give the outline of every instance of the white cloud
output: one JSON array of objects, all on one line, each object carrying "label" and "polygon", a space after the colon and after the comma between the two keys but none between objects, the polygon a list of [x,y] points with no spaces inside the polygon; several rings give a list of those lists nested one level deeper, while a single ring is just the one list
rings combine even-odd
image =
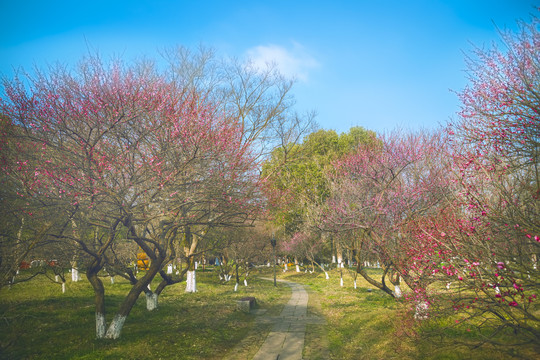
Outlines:
[{"label": "white cloud", "polygon": [[284,76],[297,79],[301,81],[307,81],[310,70],[317,68],[319,64],[306,50],[303,46],[294,42],[292,48],[288,49],[284,47],[275,44],[257,46],[250,49],[246,52],[247,57],[251,60],[256,67],[265,69],[268,64],[275,64],[277,68]]}]

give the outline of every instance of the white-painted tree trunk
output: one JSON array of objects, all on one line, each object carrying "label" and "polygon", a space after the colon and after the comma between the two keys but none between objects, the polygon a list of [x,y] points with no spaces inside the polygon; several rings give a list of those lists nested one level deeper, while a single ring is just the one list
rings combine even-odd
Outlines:
[{"label": "white-painted tree trunk", "polygon": [[193,293],[197,291],[196,288],[196,273],[193,269],[193,271],[189,270],[191,271],[187,271],[186,278],[186,287],[185,292],[189,292]]},{"label": "white-painted tree trunk", "polygon": [[355,279],[354,282],[354,289],[357,289],[357,283]]},{"label": "white-painted tree trunk", "polygon": [[235,283],[234,292],[236,292],[238,288],[238,283]]},{"label": "white-painted tree trunk", "polygon": [[59,276],[57,275],[55,275],[55,282],[59,282]]},{"label": "white-painted tree trunk", "polygon": [[294,262],[295,260],[296,272],[298,273],[300,272],[300,268],[299,263],[297,258],[295,256]]},{"label": "white-painted tree trunk", "polygon": [[158,306],[158,294],[154,293],[146,293],[146,298],[147,310],[150,311],[151,311],[157,308]]},{"label": "white-painted tree trunk", "polygon": [[247,287],[248,286],[247,281],[247,279],[244,279],[244,285]]},{"label": "white-painted tree trunk", "polygon": [[343,279],[341,276],[340,281],[340,286],[343,287],[344,285]]},{"label": "white-painted tree trunk", "polygon": [[125,322],[126,318],[125,316],[120,315],[116,314],[114,318],[107,330],[106,335],[105,333],[105,338],[112,339],[117,339],[120,337],[121,331]]},{"label": "white-painted tree trunk", "polygon": [[62,293],[64,294],[66,290],[65,283],[66,282],[62,282]]},{"label": "white-painted tree trunk", "polygon": [[170,264],[167,266],[167,274],[172,274],[173,272],[173,266],[174,265]]},{"label": "white-painted tree trunk", "polygon": [[72,281],[75,282],[79,281],[80,277],[79,278],[79,273],[78,269],[73,267],[72,270],[71,275],[72,273]]},{"label": "white-painted tree trunk", "polygon": [[336,263],[336,256],[334,255],[332,255],[332,263]]},{"label": "white-painted tree trunk", "polygon": [[96,314],[96,337],[99,339],[104,338],[106,333],[106,323],[105,314],[97,313]]},{"label": "white-painted tree trunk", "polygon": [[115,279],[114,276],[111,276],[110,278],[111,284],[114,284],[115,283]]},{"label": "white-painted tree trunk", "polygon": [[328,281],[329,277],[329,276],[327,272],[325,270],[325,276]]},{"label": "white-painted tree trunk", "polygon": [[394,285],[394,294],[396,298],[401,298],[403,296],[402,293],[401,288],[400,290],[400,285]]}]

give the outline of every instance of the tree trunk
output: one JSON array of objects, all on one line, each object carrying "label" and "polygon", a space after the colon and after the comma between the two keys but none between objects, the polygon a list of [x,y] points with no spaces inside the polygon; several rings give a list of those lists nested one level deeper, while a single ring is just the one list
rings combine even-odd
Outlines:
[{"label": "tree trunk", "polygon": [[159,295],[150,291],[145,293],[146,297],[147,310],[150,311],[151,311],[155,310],[158,306],[158,301]]},{"label": "tree trunk", "polygon": [[75,264],[73,268],[72,266],[72,282],[78,282],[80,278],[79,276],[79,272]]},{"label": "tree trunk", "polygon": [[195,270],[188,270],[186,274],[186,285],[185,292],[193,293],[197,291],[196,288],[196,274]]},{"label": "tree trunk", "polygon": [[336,242],[336,250],[337,258],[338,268],[342,268],[344,267],[343,260],[343,251],[340,241]]},{"label": "tree trunk", "polygon": [[381,279],[381,282],[379,282],[369,276],[363,266],[360,265],[360,262],[358,262],[357,271],[362,277],[372,285],[383,291],[389,295],[393,297],[395,297],[395,296],[392,290],[387,286],[386,285],[385,280],[386,274],[389,268],[387,267],[384,272]]},{"label": "tree trunk", "polygon": [[97,267],[90,267],[87,271],[87,277],[92,286],[94,290],[95,315],[96,325],[96,338],[100,339],[105,337],[106,326],[105,313],[105,293],[103,284],[101,280],[97,275],[99,270],[99,266]]},{"label": "tree trunk", "polygon": [[127,317],[127,315],[116,314],[113,320],[109,326],[106,333],[105,338],[112,339],[117,339],[120,337],[123,326]]},{"label": "tree trunk", "polygon": [[[141,292],[147,289],[148,285],[155,275],[160,265],[160,261],[158,260],[152,262],[150,269],[146,273],[132,288],[122,303],[117,313],[109,326],[105,335],[105,338],[113,339],[117,339],[120,337],[122,329],[126,319],[137,300]],[[157,304],[157,298],[156,300],[156,306]]]},{"label": "tree trunk", "polygon": [[313,263],[311,264],[316,264],[325,274],[326,280],[330,279],[329,278],[329,276],[327,272],[324,268],[323,266],[318,263],[317,263],[313,258],[309,260]]},{"label": "tree trunk", "polygon": [[196,288],[196,275],[195,271],[196,267],[194,261],[193,256],[195,253],[198,243],[198,239],[196,235],[191,233],[190,227],[186,227],[186,239],[189,245],[184,247],[185,254],[188,261],[188,265],[187,263],[188,270],[186,274],[186,285],[185,292],[193,293],[197,291]]}]

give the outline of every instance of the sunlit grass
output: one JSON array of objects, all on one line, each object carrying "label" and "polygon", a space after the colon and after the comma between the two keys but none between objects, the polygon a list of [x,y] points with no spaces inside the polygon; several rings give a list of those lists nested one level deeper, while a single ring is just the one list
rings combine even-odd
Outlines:
[{"label": "sunlit grass", "polygon": [[[276,289],[272,281],[262,280],[258,276],[272,277],[272,270],[265,268],[257,271],[248,282],[248,287],[241,286],[234,292],[234,283],[220,284],[217,274],[210,269],[197,272],[197,294],[184,293],[185,283],[177,284],[166,289],[160,298],[158,311],[148,312],[143,294],[127,319],[120,340],[95,340],[93,292],[87,281],[73,283],[68,280],[66,293],[62,295],[60,285],[44,280],[36,280],[0,290],[0,318],[3,327],[0,333],[0,359],[225,359],[229,360],[251,359],[264,341],[271,325],[254,321],[259,315],[241,313],[236,310],[236,300],[245,296],[256,296],[258,309],[266,310],[266,315],[277,316],[290,297],[290,287],[280,283]],[[344,271],[344,286],[340,287],[340,271],[332,270],[328,281],[322,273],[297,273],[293,271],[278,272],[278,278],[305,284],[309,294],[308,315],[326,319],[326,324],[307,324],[304,359],[316,360],[337,359],[488,359],[531,358],[537,355],[532,348],[511,348],[504,352],[489,346],[474,350],[462,343],[474,343],[482,336],[473,328],[454,326],[446,330],[456,320],[450,317],[427,323],[421,329],[413,318],[409,306],[374,288],[361,277],[357,277],[357,289],[353,289],[353,278]],[[114,285],[105,279],[109,322],[130,286],[118,277]],[[443,339],[427,335],[430,330],[442,330]],[[380,269],[368,269],[373,274],[380,274]],[[451,346],[440,347],[441,342]]]},{"label": "sunlit grass", "polygon": [[[244,296],[256,296],[258,307],[277,314],[288,299],[289,288],[281,284],[275,289],[271,282],[252,278],[247,287],[241,286],[234,292],[234,284],[219,284],[217,273],[198,271],[198,293],[188,294],[184,292],[185,284],[178,284],[166,289],[160,298],[158,311],[147,312],[143,293],[127,320],[120,339],[116,341],[95,339],[93,292],[87,281],[68,283],[66,294],[62,294],[60,286],[45,280],[35,280],[0,291],[0,315],[4,324],[0,335],[0,358],[13,359],[149,359],[153,358],[174,359],[220,359],[246,336],[254,326],[254,315],[236,311],[236,300]],[[117,277],[115,285],[105,282],[107,296],[108,320],[112,319],[114,312],[129,289],[129,285]]]},{"label": "sunlit grass", "polygon": [[[456,320],[450,317],[431,322],[418,322],[414,320],[410,305],[403,301],[397,301],[368,283],[361,277],[357,277],[357,289],[354,289],[352,277],[344,271],[344,286],[340,287],[340,271],[332,270],[328,281],[323,274],[296,273],[291,271],[279,274],[285,278],[308,285],[310,297],[310,310],[326,318],[327,322],[325,335],[318,330],[312,335],[309,326],[304,355],[316,353],[309,348],[316,348],[323,340],[326,335],[329,351],[328,359],[481,359],[540,358],[532,346],[500,349],[489,345],[476,349],[472,348],[482,336],[466,326],[447,329]],[[432,336],[432,330],[438,330],[443,334],[444,339]],[[380,275],[383,270],[377,269],[368,269],[372,275]],[[320,359],[314,356],[306,359]]]}]

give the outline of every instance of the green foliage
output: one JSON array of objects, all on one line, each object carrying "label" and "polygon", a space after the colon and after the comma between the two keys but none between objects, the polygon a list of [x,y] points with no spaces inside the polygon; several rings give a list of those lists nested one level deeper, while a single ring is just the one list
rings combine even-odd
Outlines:
[{"label": "green foliage", "polygon": [[275,217],[277,225],[284,227],[286,233],[290,235],[296,232],[304,220],[306,209],[312,206],[318,206],[324,203],[330,192],[326,174],[330,169],[332,163],[344,155],[351,153],[361,144],[371,144],[377,142],[375,133],[360,127],[353,127],[346,133],[338,134],[333,130],[320,130],[310,134],[304,139],[303,143],[289,148],[279,148],[274,151],[270,159],[263,167],[263,175],[269,178],[271,193],[279,193],[279,202],[273,202],[271,209]]}]

